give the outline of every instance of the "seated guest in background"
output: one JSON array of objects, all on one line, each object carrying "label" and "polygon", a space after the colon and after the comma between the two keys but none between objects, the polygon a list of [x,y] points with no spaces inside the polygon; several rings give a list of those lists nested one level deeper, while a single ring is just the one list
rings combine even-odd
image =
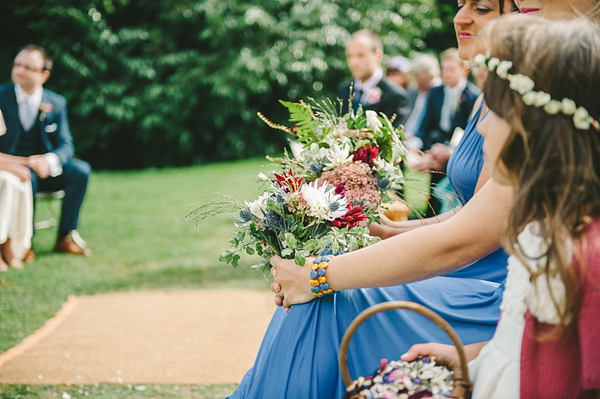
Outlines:
[{"label": "seated guest in background", "polygon": [[[394,124],[396,126],[405,122],[411,110],[409,96],[405,89],[390,82],[384,75],[381,66],[381,60],[383,56],[383,48],[381,40],[373,33],[362,29],[352,35],[346,46],[346,53],[347,63],[354,80],[344,84],[338,89],[338,97],[343,101],[342,110],[343,115],[349,110],[349,105],[356,111],[361,104],[364,109],[383,113],[391,118],[395,113],[396,117]],[[349,103],[351,88],[354,95],[352,104]]]},{"label": "seated guest in background", "polygon": [[[411,69],[411,65],[408,59],[402,56],[398,55],[391,58],[389,62],[388,67],[386,71],[386,75],[387,79],[398,85],[402,87],[410,93],[414,90],[410,87],[412,82]],[[414,101],[412,97],[410,101]]]},{"label": "seated guest in background", "polygon": [[[13,84],[0,85],[0,109],[3,115],[6,128],[5,134],[0,137],[0,152],[15,156],[16,161],[30,169],[33,199],[37,190],[47,192],[64,190],[65,195],[63,200],[57,240],[54,250],[58,252],[87,255],[91,253],[77,232],[79,213],[84,197],[91,168],[85,161],[73,159],[74,149],[67,116],[67,103],[64,97],[43,88],[43,84],[48,80],[53,63],[44,49],[38,46],[28,45],[19,51],[14,61],[12,72]],[[27,260],[32,260],[35,255],[31,249],[25,256]]]},{"label": "seated guest in background", "polygon": [[404,126],[404,131],[407,136],[414,136],[418,131],[423,121],[427,103],[427,98],[431,88],[441,85],[440,74],[440,66],[436,57],[428,54],[423,54],[416,57],[412,63],[412,69],[416,84],[416,90],[413,92],[415,96],[413,108],[409,117]]},{"label": "seated guest in background", "polygon": [[[454,131],[458,128],[465,129],[475,102],[480,93],[480,89],[466,80],[469,70],[465,62],[459,58],[458,49],[448,49],[441,54],[441,65],[443,85],[431,89],[423,121],[417,135],[411,139],[411,144],[417,148],[425,152],[416,168],[418,170],[440,172],[431,174],[432,192],[437,183],[444,178],[448,159],[451,153],[448,147]],[[439,198],[433,195],[429,199],[429,207],[425,217],[431,217],[439,213],[443,205]]]},{"label": "seated guest in background", "polygon": [[409,60],[402,56],[398,55],[391,58],[386,71],[386,76],[388,80],[404,88],[407,92],[409,96],[410,104],[409,102],[411,113],[412,111],[419,92],[412,85],[413,78],[411,72],[411,65]]},{"label": "seated guest in background", "polygon": [[441,54],[441,65],[443,85],[432,89],[430,93],[423,122],[416,136],[422,140],[422,145],[417,147],[424,151],[428,150],[436,143],[448,144],[456,127],[465,128],[475,102],[481,91],[466,79],[469,70],[465,62],[459,58],[457,49],[448,49]]},{"label": "seated guest in background", "polygon": [[[16,269],[23,268],[22,258],[30,247],[33,230],[33,202],[31,184],[31,170],[17,161],[10,155],[0,153],[0,272],[7,271],[9,266]],[[6,132],[4,125],[0,120],[0,135]]]}]

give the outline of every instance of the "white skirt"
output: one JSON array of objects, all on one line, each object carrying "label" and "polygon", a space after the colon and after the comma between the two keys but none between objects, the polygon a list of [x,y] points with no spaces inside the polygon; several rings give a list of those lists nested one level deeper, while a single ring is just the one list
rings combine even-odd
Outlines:
[{"label": "white skirt", "polygon": [[0,243],[4,243],[9,237],[11,240],[11,249],[14,256],[18,259],[22,259],[25,253],[31,246],[31,240],[33,232],[33,201],[31,181],[23,182],[12,173],[4,171],[0,171]]}]

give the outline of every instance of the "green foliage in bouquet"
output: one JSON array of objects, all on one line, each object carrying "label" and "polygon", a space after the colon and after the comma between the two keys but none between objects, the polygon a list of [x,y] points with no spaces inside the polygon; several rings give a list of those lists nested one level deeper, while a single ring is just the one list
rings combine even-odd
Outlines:
[{"label": "green foliage in bouquet", "polygon": [[336,188],[329,184],[306,183],[291,171],[273,175],[275,179],[269,179],[264,173],[258,176],[265,185],[265,191],[256,201],[241,203],[227,196],[222,202],[211,202],[200,207],[194,213],[199,220],[226,211],[236,210],[238,214],[234,219],[239,231],[229,240],[231,247],[221,255],[219,260],[237,267],[243,253],[261,256],[261,261],[253,267],[267,274],[270,268],[269,260],[274,254],[286,259],[294,259],[296,264],[303,267],[307,257],[348,252],[379,242],[379,238],[370,236],[366,227],[365,207],[351,205],[342,192],[336,192]]},{"label": "green foliage in bouquet", "polygon": [[317,142],[324,138],[324,135],[317,135],[318,122],[310,106],[304,102],[296,103],[280,100],[280,103],[288,109],[290,113],[290,122],[295,123],[295,128],[289,132],[296,135],[299,142]]}]

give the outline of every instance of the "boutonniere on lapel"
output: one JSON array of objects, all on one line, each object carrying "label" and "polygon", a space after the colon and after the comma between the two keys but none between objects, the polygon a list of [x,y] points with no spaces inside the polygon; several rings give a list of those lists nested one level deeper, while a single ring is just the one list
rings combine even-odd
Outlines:
[{"label": "boutonniere on lapel", "polygon": [[47,114],[53,111],[54,109],[54,107],[52,103],[41,103],[40,106],[40,115],[39,119],[43,122],[46,118]]},{"label": "boutonniere on lapel", "polygon": [[460,109],[463,102],[466,101],[466,93],[465,95],[464,91],[458,99],[456,106],[455,112],[458,112]]},{"label": "boutonniere on lapel", "polygon": [[381,88],[380,88],[376,86],[371,89],[367,92],[367,96],[366,99],[367,103],[372,105],[375,104],[379,103],[381,100],[382,92]]}]

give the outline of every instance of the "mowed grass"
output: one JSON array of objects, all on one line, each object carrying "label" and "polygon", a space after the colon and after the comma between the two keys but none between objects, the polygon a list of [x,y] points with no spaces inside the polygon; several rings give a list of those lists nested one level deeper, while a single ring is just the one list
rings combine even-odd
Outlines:
[{"label": "mowed grass", "polygon": [[98,384],[91,386],[42,386],[22,385],[0,386],[0,399],[61,399],[69,397],[73,399],[79,398],[94,399],[183,399],[222,399],[233,391],[236,385],[209,386],[203,385],[194,386],[186,385],[133,385],[129,384],[121,385]]},{"label": "mowed grass", "polygon": [[[107,292],[186,288],[231,288],[266,289],[269,284],[260,272],[249,269],[255,259],[245,256],[237,270],[218,261],[219,254],[228,248],[228,240],[235,228],[229,215],[216,216],[197,224],[183,218],[197,205],[210,201],[212,193],[221,192],[240,200],[253,199],[260,193],[256,178],[257,172],[272,169],[263,159],[185,168],[123,172],[96,172],[91,178],[78,229],[94,253],[88,258],[52,253],[57,228],[36,231],[33,244],[39,258],[23,270],[11,270],[0,274],[0,354],[15,345],[42,325],[58,311],[69,295],[87,295]],[[187,387],[159,386],[137,391],[121,386],[102,385],[98,387],[76,388],[70,397],[113,398],[221,398],[231,391],[231,387]],[[71,388],[26,386],[0,386],[0,398],[47,398],[62,397],[62,392]],[[46,219],[51,212],[43,200],[38,206],[36,219]],[[78,395],[78,389],[83,389],[84,394]]]},{"label": "mowed grass", "polygon": [[[227,194],[239,200],[254,199],[260,194],[260,187],[256,182],[256,173],[270,171],[272,167],[262,159],[184,168],[123,172],[96,172],[91,178],[80,221],[80,232],[94,252],[91,258],[57,254],[51,251],[55,240],[56,228],[37,230],[33,243],[39,259],[23,269],[0,273],[0,354],[15,345],[42,325],[58,311],[69,295],[88,295],[105,292],[187,288],[233,288],[266,289],[269,284],[259,272],[249,269],[255,259],[244,256],[237,270],[218,261],[219,254],[228,248],[228,240],[235,228],[229,215],[216,216],[197,224],[183,219],[195,206],[212,200],[211,194],[217,192]],[[146,385],[140,386],[99,384],[91,386],[0,385],[0,399],[61,398],[66,394],[72,398],[113,399],[127,398],[138,399],[165,398],[182,399],[223,398],[233,391],[234,385],[210,386]],[[428,190],[428,183],[420,176],[409,172],[406,177],[411,188],[407,193],[407,199],[412,208],[423,206],[423,192]],[[36,220],[45,219],[50,216],[50,207],[42,201],[38,206]]]}]

